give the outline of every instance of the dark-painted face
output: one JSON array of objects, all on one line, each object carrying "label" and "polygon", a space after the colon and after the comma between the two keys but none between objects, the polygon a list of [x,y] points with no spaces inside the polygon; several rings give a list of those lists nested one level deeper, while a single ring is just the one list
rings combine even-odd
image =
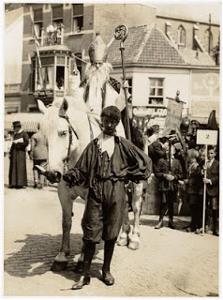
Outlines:
[{"label": "dark-painted face", "polygon": [[104,116],[101,121],[102,121],[103,132],[108,135],[112,135],[111,136],[115,134],[116,128],[116,127],[118,123],[117,121],[109,117]]}]

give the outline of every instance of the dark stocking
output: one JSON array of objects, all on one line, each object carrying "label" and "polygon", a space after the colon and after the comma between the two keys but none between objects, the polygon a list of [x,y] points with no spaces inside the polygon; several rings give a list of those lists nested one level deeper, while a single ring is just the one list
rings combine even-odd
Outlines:
[{"label": "dark stocking", "polygon": [[104,246],[104,261],[103,268],[102,268],[104,272],[110,272],[110,266],[114,250],[116,239],[112,239],[114,240],[109,240],[105,241]]},{"label": "dark stocking", "polygon": [[85,241],[84,244],[84,255],[83,270],[84,276],[89,276],[91,263],[95,252],[95,247],[96,247],[95,243],[89,241]]}]

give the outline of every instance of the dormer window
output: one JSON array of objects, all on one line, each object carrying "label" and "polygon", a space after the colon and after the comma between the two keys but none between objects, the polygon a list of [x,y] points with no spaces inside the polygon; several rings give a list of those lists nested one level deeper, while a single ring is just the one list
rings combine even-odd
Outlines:
[{"label": "dormer window", "polygon": [[186,47],[186,31],[185,29],[181,24],[178,28],[178,45],[184,47]]}]

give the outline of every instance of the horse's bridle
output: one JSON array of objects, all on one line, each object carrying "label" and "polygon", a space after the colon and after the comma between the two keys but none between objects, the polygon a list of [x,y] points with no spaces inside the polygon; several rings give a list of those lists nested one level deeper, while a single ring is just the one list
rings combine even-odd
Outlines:
[{"label": "horse's bridle", "polygon": [[71,124],[69,118],[65,113],[64,115],[60,115],[60,117],[65,119],[67,121],[68,125],[69,140],[68,145],[68,149],[66,158],[64,160],[64,171],[63,169],[64,173],[68,168],[69,159],[70,159],[71,148],[73,141],[73,137],[72,132],[73,132],[77,139],[78,141],[79,139],[78,135],[76,131]]}]

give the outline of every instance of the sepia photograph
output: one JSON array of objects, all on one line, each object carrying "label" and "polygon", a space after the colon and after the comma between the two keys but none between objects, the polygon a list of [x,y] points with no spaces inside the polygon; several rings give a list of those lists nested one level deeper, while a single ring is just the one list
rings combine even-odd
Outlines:
[{"label": "sepia photograph", "polygon": [[222,2],[218,1],[113,1],[50,1],[1,2],[3,23],[2,36],[3,62],[2,90],[3,139],[2,163],[4,171],[2,176],[3,196],[3,296],[50,296],[151,297],[221,297],[221,234],[219,185],[220,169],[220,44]]}]

